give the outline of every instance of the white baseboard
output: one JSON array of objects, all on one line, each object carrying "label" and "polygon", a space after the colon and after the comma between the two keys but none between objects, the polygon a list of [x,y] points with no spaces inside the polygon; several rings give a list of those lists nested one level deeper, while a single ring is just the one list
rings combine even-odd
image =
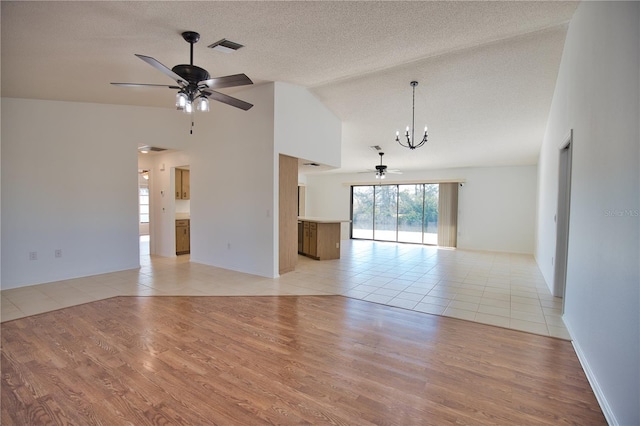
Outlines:
[{"label": "white baseboard", "polygon": [[571,338],[572,344],[576,353],[580,363],[590,384],[607,422],[612,426],[618,426],[619,425],[612,410],[608,403],[606,398],[591,368],[590,367],[587,359],[579,344],[574,337],[574,333],[572,331],[571,325],[563,315],[563,320]]}]

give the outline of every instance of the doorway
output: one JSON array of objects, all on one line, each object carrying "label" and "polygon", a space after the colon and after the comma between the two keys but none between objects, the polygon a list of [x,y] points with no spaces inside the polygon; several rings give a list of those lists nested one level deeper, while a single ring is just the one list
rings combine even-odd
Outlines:
[{"label": "doorway", "polygon": [[572,129],[569,134],[562,143],[559,152],[558,194],[556,221],[556,249],[554,279],[553,296],[563,298],[563,314],[564,312],[564,299],[566,287],[566,281],[568,253],[570,210],[571,178],[572,148]]},{"label": "doorway", "polygon": [[147,257],[150,255],[150,194],[149,190],[150,170],[146,169],[139,169],[138,180],[138,206],[139,230],[140,252],[140,258]]}]

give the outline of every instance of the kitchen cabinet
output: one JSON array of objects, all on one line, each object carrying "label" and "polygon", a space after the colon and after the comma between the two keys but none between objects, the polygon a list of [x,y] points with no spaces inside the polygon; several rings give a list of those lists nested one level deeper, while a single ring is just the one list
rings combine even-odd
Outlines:
[{"label": "kitchen cabinet", "polygon": [[340,259],[340,221],[320,221],[302,220],[299,228],[302,232],[301,245],[301,249],[300,253],[308,257],[318,260]]},{"label": "kitchen cabinet", "polygon": [[176,224],[175,231],[176,229],[176,255],[186,254],[190,253],[190,220],[188,219],[175,220]]},{"label": "kitchen cabinet", "polygon": [[175,183],[176,199],[189,200],[190,198],[190,170],[185,169],[181,169],[175,168]]}]

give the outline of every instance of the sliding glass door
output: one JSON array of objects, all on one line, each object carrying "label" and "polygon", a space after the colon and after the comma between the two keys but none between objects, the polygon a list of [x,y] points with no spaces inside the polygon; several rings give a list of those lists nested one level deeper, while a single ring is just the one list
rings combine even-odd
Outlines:
[{"label": "sliding glass door", "polygon": [[422,229],[424,185],[420,184],[416,185],[398,185],[398,242],[422,243]]},{"label": "sliding glass door", "polygon": [[404,185],[376,185],[352,186],[351,196],[352,204],[352,218],[351,237],[355,239],[361,239],[437,245],[439,184],[406,184]]},{"label": "sliding glass door", "polygon": [[436,245],[438,244],[438,229],[439,207],[439,184],[425,184],[424,187],[425,191],[424,198],[423,232],[423,244]]},{"label": "sliding glass door", "polygon": [[372,239],[384,241],[397,241],[397,186],[386,185],[374,187],[374,199],[375,203],[374,208],[374,235]]},{"label": "sliding glass door", "polygon": [[351,221],[352,219],[352,238],[361,239],[373,239],[373,222],[374,190],[372,186],[356,186],[352,188],[351,204],[352,208]]}]

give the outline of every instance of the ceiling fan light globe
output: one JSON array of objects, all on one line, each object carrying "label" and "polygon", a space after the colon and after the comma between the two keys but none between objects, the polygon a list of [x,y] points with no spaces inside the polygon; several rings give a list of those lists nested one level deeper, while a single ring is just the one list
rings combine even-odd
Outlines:
[{"label": "ceiling fan light globe", "polygon": [[192,113],[193,111],[193,104],[189,101],[187,101],[184,107],[184,112],[188,114]]},{"label": "ceiling fan light globe", "polygon": [[209,100],[205,97],[200,97],[198,101],[197,110],[201,112],[208,112],[210,108],[209,104]]},{"label": "ceiling fan light globe", "polygon": [[176,96],[176,107],[179,109],[184,109],[187,103],[188,99],[187,95],[183,92],[178,92]]}]

